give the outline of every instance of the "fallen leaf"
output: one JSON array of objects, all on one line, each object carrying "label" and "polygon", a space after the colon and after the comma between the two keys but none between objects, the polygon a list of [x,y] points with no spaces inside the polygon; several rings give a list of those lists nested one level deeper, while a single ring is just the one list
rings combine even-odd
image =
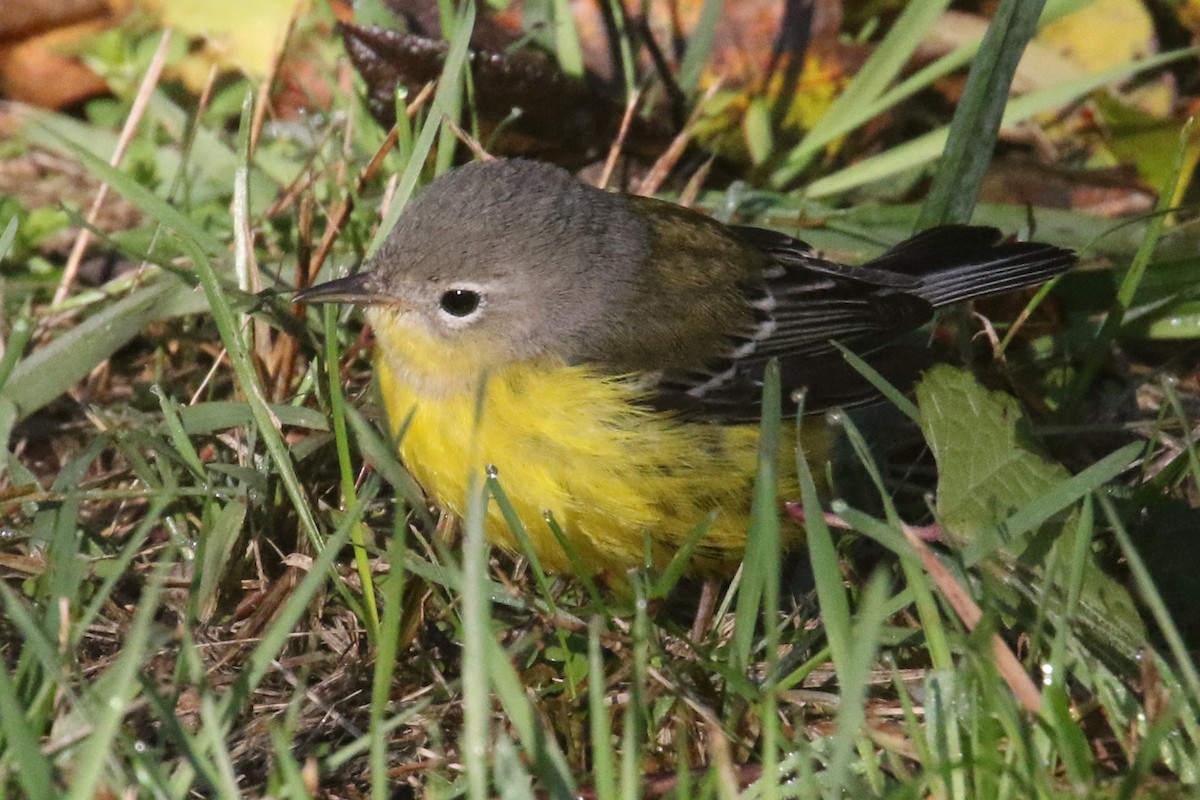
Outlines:
[{"label": "fallen leaf", "polygon": [[144,7],[158,14],[163,26],[173,28],[185,35],[202,39],[205,45],[200,52],[191,54],[178,67],[178,74],[192,90],[197,91],[204,85],[213,64],[224,70],[236,69],[253,78],[264,78],[273,67],[293,19],[308,10],[312,0],[209,0],[199,3],[189,0],[141,0]]},{"label": "fallen leaf", "polygon": [[1157,48],[1153,21],[1142,0],[1094,0],[1082,8],[1047,25],[1039,33],[1036,41],[1051,47],[1088,73],[1093,73],[1133,61],[1155,52]]},{"label": "fallen leaf", "polygon": [[[617,134],[625,109],[623,100],[612,96],[596,83],[568,77],[550,57],[538,51],[526,49],[507,53],[472,50],[470,61],[482,138],[496,154],[535,156],[573,166],[588,163],[604,152]],[[448,46],[444,41],[382,28],[347,25],[342,28],[347,52],[368,86],[368,105],[373,116],[386,128],[395,120],[394,92],[401,85],[414,92],[439,77]],[[663,120],[638,116],[633,119],[626,141],[628,151],[656,155],[670,140],[675,130]],[[498,140],[488,141],[501,122],[506,123]],[[514,109],[520,109],[520,115],[510,120]]]},{"label": "fallen leaf", "polygon": [[128,11],[132,0],[31,0],[15,4],[7,3],[0,19],[0,83],[7,98],[43,108],[59,109],[72,106],[108,91],[106,82],[89,69],[76,54],[89,38],[107,29]]}]

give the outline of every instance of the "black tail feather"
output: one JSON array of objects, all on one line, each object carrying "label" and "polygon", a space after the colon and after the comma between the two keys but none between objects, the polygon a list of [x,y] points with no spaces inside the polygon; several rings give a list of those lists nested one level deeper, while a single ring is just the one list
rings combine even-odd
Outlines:
[{"label": "black tail feather", "polygon": [[1067,271],[1076,263],[1076,256],[1073,251],[1046,244],[1003,241],[1003,234],[996,229],[987,227],[952,225],[927,230],[899,244],[863,266],[878,270],[921,276],[921,286],[914,293],[937,307],[1039,284]]}]

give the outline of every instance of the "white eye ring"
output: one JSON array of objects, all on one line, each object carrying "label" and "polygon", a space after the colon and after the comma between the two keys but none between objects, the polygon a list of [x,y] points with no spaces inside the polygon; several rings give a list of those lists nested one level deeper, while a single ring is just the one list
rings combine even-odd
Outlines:
[{"label": "white eye ring", "polygon": [[471,322],[479,316],[486,304],[484,294],[480,286],[473,284],[460,284],[452,286],[442,293],[438,301],[438,314],[445,323],[453,327],[460,327]]}]

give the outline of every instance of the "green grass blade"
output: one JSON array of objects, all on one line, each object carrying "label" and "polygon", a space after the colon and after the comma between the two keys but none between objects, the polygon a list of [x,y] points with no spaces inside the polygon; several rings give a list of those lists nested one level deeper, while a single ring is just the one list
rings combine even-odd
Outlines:
[{"label": "green grass blade", "polygon": [[[465,103],[471,101],[467,94],[473,87],[473,77],[467,64],[452,71],[446,69],[450,62],[448,57],[439,78],[438,95],[435,99],[435,111],[429,118],[444,117],[456,122],[462,121]],[[443,38],[450,42],[450,51],[454,51],[455,43],[472,35],[476,8],[475,0],[465,0],[455,14],[453,4],[443,3],[441,7],[442,32]],[[439,125],[437,146],[434,153],[433,173],[438,176],[450,169],[454,163],[456,152],[460,144],[457,133],[448,125]],[[440,102],[441,112],[436,111]]]},{"label": "green grass blade", "polygon": [[951,0],[915,0],[906,4],[900,14],[891,25],[887,34],[841,94],[789,155],[784,165],[772,178],[774,185],[783,186],[798,177],[827,144],[872,118],[863,114],[864,107],[874,102],[896,78],[949,4]]},{"label": "green grass blade", "polygon": [[705,537],[717,517],[718,512],[714,510],[696,525],[684,540],[662,573],[655,581],[649,593],[651,599],[664,598],[673,590],[691,562],[692,555],[699,544]]},{"label": "green grass blade", "polygon": [[189,598],[195,618],[206,623],[216,608],[218,588],[228,576],[227,570],[234,555],[234,548],[243,528],[247,511],[244,501],[238,500],[226,505],[215,513],[207,526],[206,535],[200,540],[196,560],[199,569],[194,585],[194,590]]},{"label": "green grass blade", "polygon": [[490,760],[495,784],[500,788],[496,795],[504,800],[536,800],[540,797],[534,790],[532,778],[517,748],[511,739],[503,729],[498,729],[492,755]]},{"label": "green grass blade", "polygon": [[97,366],[140,334],[148,323],[204,311],[209,306],[204,297],[174,277],[162,275],[157,281],[136,291],[88,318],[18,363],[0,393],[0,397],[14,403],[22,420],[43,407],[86,376]]},{"label": "green grass blade", "polygon": [[[451,565],[431,563],[410,552],[406,554],[405,569],[423,580],[452,592],[463,592],[462,571]],[[528,604],[521,597],[514,597],[511,591],[494,581],[487,580],[489,601],[494,605],[499,604],[518,610],[528,610]]]},{"label": "green grass blade", "polygon": [[16,237],[18,226],[18,220],[15,215],[6,225],[2,234],[0,234],[0,262],[8,257]]},{"label": "green grass blade", "polygon": [[55,632],[46,630],[39,622],[33,611],[24,599],[5,583],[0,583],[0,601],[5,614],[5,618],[19,633],[22,644],[21,659],[27,663],[34,663],[47,675],[57,674],[63,666],[53,636]]},{"label": "green grass blade", "polygon": [[600,640],[603,621],[597,617],[589,621],[588,656],[589,660],[588,697],[589,720],[592,749],[592,771],[596,800],[617,800],[616,763],[611,737],[610,705],[605,694],[607,689]]},{"label": "green grass blade", "polygon": [[1064,404],[1064,411],[1069,414],[1074,412],[1091,388],[1102,365],[1109,356],[1112,344],[1119,332],[1125,317],[1144,278],[1166,223],[1168,210],[1179,190],[1179,182],[1191,174],[1183,169],[1191,151],[1195,146],[1196,126],[1193,118],[1182,129],[1173,172],[1165,186],[1161,189],[1155,213],[1151,215],[1142,240],[1130,265],[1123,277],[1112,305],[1087,353],[1083,367],[1078,371],[1069,387]]},{"label": "green grass blade", "polygon": [[[254,419],[250,405],[243,401],[208,401],[176,409],[184,433],[188,436],[198,436],[252,424]],[[273,403],[268,403],[268,409],[282,425],[300,427],[318,431],[329,431],[328,417],[316,409]]]},{"label": "green grass blade", "polygon": [[[216,773],[217,769],[204,752],[204,747],[198,739],[197,732],[185,727],[177,716],[177,711],[174,701],[177,698],[165,696],[151,679],[143,675],[140,682],[143,696],[148,706],[154,713],[160,728],[159,735],[163,741],[169,741],[172,747],[179,751],[186,766],[179,765],[176,770],[189,770],[193,773],[189,780],[189,784],[196,780],[209,787],[215,788],[220,785],[221,779]],[[194,653],[195,643],[186,636],[184,646]]]},{"label": "green grass blade", "polygon": [[634,55],[635,46],[630,31],[629,20],[622,0],[606,0],[614,24],[613,37],[616,41],[624,83],[626,100],[632,98],[637,89],[637,64]]},{"label": "green grass blade", "polygon": [[689,95],[697,90],[704,67],[708,60],[714,44],[717,25],[724,7],[724,0],[705,0],[695,27],[688,41],[681,64],[677,81],[680,89]]},{"label": "green grass blade", "polygon": [[205,694],[200,697],[199,710],[200,724],[197,737],[197,743],[204,746],[211,777],[217,796],[226,800],[238,800],[242,795],[238,788],[236,772],[230,752],[230,746],[224,733],[224,727],[218,703],[212,694]]},{"label": "green grass blade", "polygon": [[566,555],[574,573],[583,584],[587,593],[595,605],[600,608],[606,607],[603,599],[591,570],[580,554],[573,541],[568,537],[552,514],[547,512],[544,519],[556,540]]},{"label": "green grass blade", "polygon": [[[0,391],[1,393],[18,360],[22,355],[34,329],[33,321],[30,312],[30,305],[27,300],[25,307],[11,323],[11,327],[4,343],[3,353],[0,357]],[[0,236],[0,265],[8,258],[18,230],[18,219],[14,216],[7,224]]]},{"label": "green grass blade", "polygon": [[400,498],[427,526],[431,527],[433,522],[429,514],[423,493],[416,481],[398,460],[395,448],[381,437],[376,429],[352,406],[346,406],[346,416],[358,447],[359,453],[370,466],[380,473]]},{"label": "green grass blade", "polygon": [[[257,428],[297,514],[302,528],[319,554],[324,548],[324,541],[294,467],[288,447],[284,441],[276,419],[271,415],[244,339],[219,279],[210,261],[198,245],[186,238],[180,237],[179,244],[190,255],[213,314],[213,318],[227,350],[230,363],[250,406]],[[340,579],[336,584],[342,592],[347,592]]]},{"label": "green grass blade", "polygon": [[555,51],[559,64],[564,73],[579,78],[583,77],[585,70],[584,58],[579,34],[569,0],[553,0],[553,16]]},{"label": "green grass blade", "polygon": [[0,730],[3,734],[3,745],[0,762],[7,765],[5,771],[16,776],[16,780],[29,798],[50,797],[54,794],[52,765],[42,753],[39,745],[40,733],[32,728],[20,698],[17,686],[10,677],[4,665],[0,662]]},{"label": "green grass blade", "polygon": [[649,657],[649,624],[647,604],[643,584],[634,580],[635,599],[632,638],[632,664],[629,694],[624,713],[620,760],[620,795],[623,800],[639,800],[643,792],[643,776],[642,769],[646,719],[646,680]]},{"label": "green grass blade", "polygon": [[742,581],[738,596],[734,625],[734,648],[735,666],[743,671],[748,670],[755,632],[760,616],[771,626],[778,611],[780,532],[779,512],[777,504],[778,462],[781,433],[781,388],[778,362],[772,360],[766,369],[763,381],[762,419],[759,444],[758,463],[746,552],[743,561]]},{"label": "green grass blade", "polygon": [[[781,524],[778,497],[779,460],[782,435],[782,411],[781,380],[778,362],[771,360],[764,375],[762,419],[757,470],[748,537],[748,551],[743,563],[743,590],[748,580],[759,587],[762,603],[761,612],[765,634],[766,655],[761,716],[763,722],[761,755],[764,774],[775,774],[778,767],[782,737],[779,727],[777,689],[782,618],[780,607]],[[773,800],[779,795],[777,783],[769,781],[764,786],[764,799]],[[740,593],[737,615],[742,611]],[[735,614],[735,638],[739,620]],[[748,649],[739,653],[748,657]]]},{"label": "green grass blade", "polygon": [[67,800],[89,800],[99,795],[105,767],[111,757],[113,746],[139,684],[137,677],[143,667],[154,621],[159,608],[159,599],[168,574],[174,565],[173,551],[168,550],[159,561],[141,594],[134,617],[125,636],[124,646],[115,662],[92,688],[98,691],[102,685],[111,693],[104,698],[96,697],[95,712],[90,716],[91,732],[81,747],[73,767],[72,782],[65,796]]},{"label": "green grass blade", "polygon": [[[890,179],[932,162],[940,157],[948,139],[948,127],[943,127],[813,182],[806,187],[805,193],[808,198],[827,197],[869,184]],[[1039,113],[1056,109],[1075,101],[1102,87],[1140,73],[1150,71],[1172,62],[1194,56],[1200,48],[1191,47],[1172,51],[1129,64],[1122,64],[1100,72],[1083,76],[1030,93],[1012,101],[1004,115],[1001,125],[1013,125]]]},{"label": "green grass blade", "polygon": [[309,793],[305,783],[302,769],[292,753],[293,738],[281,728],[276,727],[271,729],[271,739],[273,748],[274,766],[276,778],[280,783],[276,796],[291,798],[307,798]]},{"label": "green grass blade", "polygon": [[78,648],[90,627],[100,615],[105,605],[111,601],[111,594],[121,579],[125,577],[130,566],[142,552],[142,546],[161,523],[163,511],[174,501],[171,497],[158,494],[153,496],[141,520],[122,547],[119,554],[110,561],[108,573],[102,582],[89,588],[89,603],[79,612],[71,641],[71,649]]},{"label": "green grass blade", "polygon": [[918,223],[919,228],[969,221],[976,202],[984,173],[991,162],[992,152],[1008,100],[1009,91],[1021,56],[1035,32],[1045,0],[1001,0],[970,71],[964,91],[949,128],[947,141]]},{"label": "green grass blade", "polygon": [[355,507],[347,510],[346,516],[336,532],[327,540],[326,545],[313,560],[307,572],[294,589],[245,662],[243,671],[223,699],[222,718],[228,720],[244,699],[248,697],[270,671],[274,660],[287,644],[288,638],[318,591],[329,578],[335,558],[348,539],[351,526],[358,521],[362,509]]},{"label": "green grass blade", "polygon": [[518,545],[519,551],[526,559],[534,576],[538,589],[551,608],[555,607],[549,576],[541,563],[524,524],[517,514],[497,477],[489,473],[486,479],[487,490],[495,501],[509,529]]},{"label": "green grass blade", "polygon": [[[124,198],[136,206],[148,217],[190,239],[212,256],[224,255],[227,250],[225,242],[205,229],[201,224],[185,214],[169,202],[141,184],[132,176],[110,165],[75,142],[59,138],[61,142],[78,157],[95,177],[107,183]],[[58,134],[52,130],[42,128],[49,136],[58,138]]]},{"label": "green grass blade", "polygon": [[[325,361],[327,368],[329,405],[341,484],[342,506],[358,501],[347,429],[347,408],[337,367],[340,362],[337,333],[338,309],[332,304],[324,308],[324,339],[326,344]],[[364,623],[369,641],[373,643],[377,640],[379,627],[378,607],[366,544],[367,533],[364,525],[360,524],[352,528],[351,535],[355,564],[363,592]]]},{"label": "green grass blade", "polygon": [[528,696],[508,656],[490,634],[486,639],[488,651],[485,658],[492,687],[532,766],[534,774],[542,781],[542,787],[548,796],[557,800],[572,800],[578,795],[571,769],[564,755],[551,734],[544,727],[535,713]]},{"label": "green grass blade", "polygon": [[469,482],[468,505],[463,546],[463,590],[461,598],[463,639],[462,668],[463,696],[463,729],[459,745],[468,783],[468,797],[474,800],[488,799],[491,702],[487,666],[489,646],[491,639],[491,610],[486,588],[487,566],[489,550],[484,533],[488,499],[486,488],[477,478]]},{"label": "green grass blade", "polygon": [[371,800],[388,800],[391,790],[387,767],[387,749],[388,741],[385,730],[385,715],[398,661],[403,610],[403,595],[405,580],[404,562],[406,524],[399,520],[388,543],[388,561],[390,569],[382,584],[383,611],[378,642],[379,650],[373,674],[369,725],[371,784]]},{"label": "green grass blade", "polygon": [[[931,4],[909,3],[891,27],[887,35],[842,95],[789,155],[783,165],[772,177],[772,184],[777,187],[787,186],[802,173],[824,146],[894,108],[903,101],[972,62],[980,48],[981,41],[968,42],[909,75],[886,91],[881,91],[900,74],[895,65],[899,55],[923,41],[928,25],[936,24],[941,12],[934,13],[937,5],[947,5],[937,0]],[[1042,15],[1043,25],[1093,0],[1049,0]],[[852,96],[853,102],[846,101],[847,96]],[[861,80],[863,89],[857,88]]]},{"label": "green grass blade", "polygon": [[872,576],[863,593],[854,625],[846,662],[837,665],[839,689],[841,700],[828,768],[828,778],[833,796],[839,796],[847,785],[852,757],[866,720],[867,687],[880,641],[880,635],[885,621],[888,595],[886,577],[878,572]]},{"label": "green grass blade", "polygon": [[3,390],[25,350],[36,328],[32,313],[31,304],[27,303],[13,320],[6,340],[4,344],[4,352],[0,360],[0,397],[3,397]]},{"label": "green grass blade", "polygon": [[1187,690],[1187,702],[1191,706],[1193,716],[1200,712],[1200,673],[1183,638],[1173,620],[1154,583],[1153,579],[1113,506],[1111,500],[1102,494],[1097,494],[1097,498],[1106,514],[1119,547],[1125,559],[1140,597],[1167,643],[1176,667],[1180,672]]},{"label": "green grass blade", "polygon": [[807,546],[825,630],[835,667],[839,673],[850,664],[852,638],[850,604],[843,585],[841,568],[831,532],[825,521],[823,510],[811,471],[805,456],[800,418],[798,414],[797,431],[797,469],[799,477]]},{"label": "green grass blade", "polygon": [[365,753],[369,753],[373,741],[376,736],[386,739],[388,735],[420,718],[432,704],[432,698],[426,697],[412,702],[381,724],[377,732],[370,732],[331,753],[322,763],[328,770],[334,771],[345,767],[349,762]]},{"label": "green grass blade", "polygon": [[953,662],[948,633],[938,607],[930,580],[917,555],[903,533],[901,520],[877,466],[871,456],[870,449],[857,427],[849,416],[840,414],[840,423],[860,462],[867,471],[875,485],[888,516],[889,525],[876,525],[873,532],[865,515],[859,515],[857,523],[850,517],[846,508],[839,508],[835,501],[834,509],[864,534],[871,536],[898,554],[907,585],[912,593],[926,641],[926,646],[935,669],[952,669]]},{"label": "green grass blade", "polygon": [[207,479],[204,465],[189,438],[175,403],[167,395],[157,383],[150,391],[157,397],[167,431],[178,455],[194,476],[204,483]]},{"label": "green grass blade", "polygon": [[[471,32],[474,26],[475,6],[473,2],[464,3],[461,18],[451,39],[431,111],[414,145],[411,157],[400,177],[387,214],[367,250],[367,255],[371,256],[377,251],[396,222],[411,196],[422,171],[427,157],[440,129],[443,115],[456,120]],[[452,146],[442,150],[454,151]]]},{"label": "green grass blade", "polygon": [[[1070,541],[1071,551],[1066,563],[1067,576],[1064,583],[1068,591],[1063,616],[1065,620],[1074,620],[1078,613],[1094,530],[1094,499],[1090,495],[1083,500],[1081,515],[1076,524]],[[1072,631],[1068,625],[1062,624],[1056,628],[1049,659],[1051,683],[1065,684],[1068,671],[1067,655]]]},{"label": "green grass blade", "polygon": [[910,419],[915,423],[920,424],[920,412],[915,404],[881,374],[855,353],[836,341],[830,341],[841,353],[844,359],[886,399],[894,405]]},{"label": "green grass blade", "polygon": [[985,535],[970,541],[961,553],[965,565],[974,566],[1000,546],[1009,546],[1086,496],[1096,491],[1127,469],[1132,462],[1146,450],[1146,443],[1134,442],[1114,452],[1077,474],[1054,484],[1045,494],[1026,503],[1002,523],[1002,528],[995,537]]}]

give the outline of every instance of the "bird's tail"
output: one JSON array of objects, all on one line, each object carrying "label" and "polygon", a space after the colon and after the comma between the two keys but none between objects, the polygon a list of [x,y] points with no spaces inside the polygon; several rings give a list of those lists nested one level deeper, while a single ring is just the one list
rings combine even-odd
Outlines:
[{"label": "bird's tail", "polygon": [[926,230],[897,245],[864,266],[881,271],[921,276],[921,288],[913,292],[937,307],[1039,284],[1065,272],[1077,262],[1074,251],[1050,245],[1030,242],[1005,242],[1003,234],[995,228],[977,226],[949,225]]}]

